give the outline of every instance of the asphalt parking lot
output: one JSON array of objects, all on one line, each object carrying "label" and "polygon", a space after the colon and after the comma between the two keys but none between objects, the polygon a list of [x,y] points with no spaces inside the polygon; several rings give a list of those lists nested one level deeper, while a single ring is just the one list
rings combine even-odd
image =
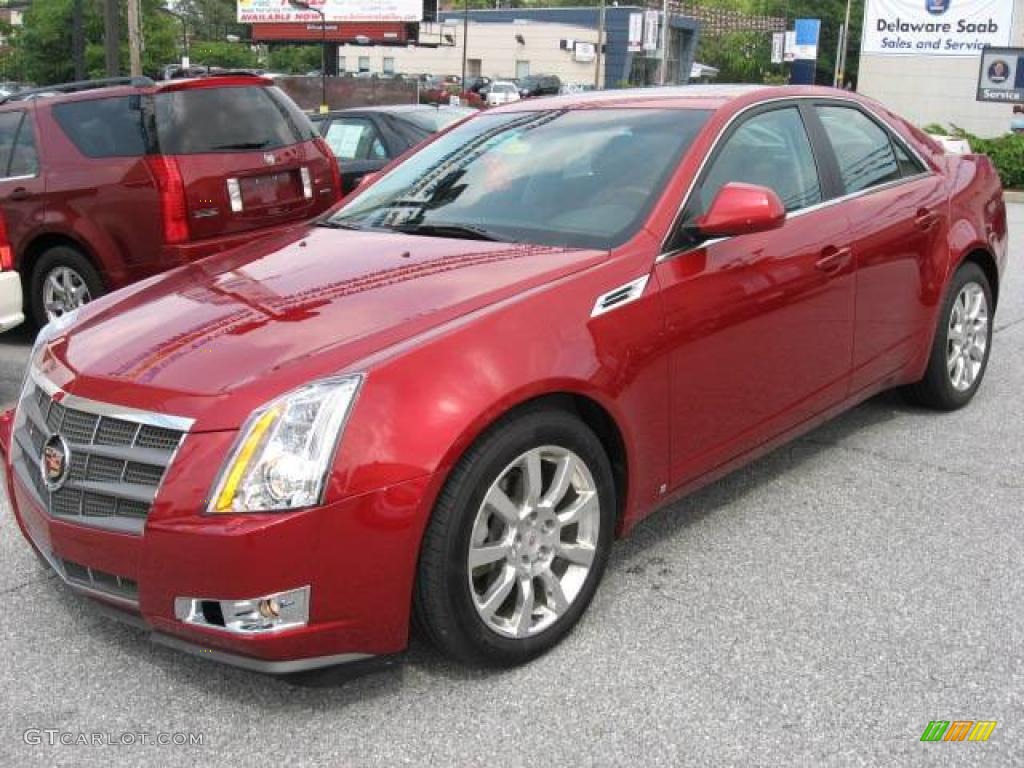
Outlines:
[{"label": "asphalt parking lot", "polygon": [[[0,754],[5,765],[241,765],[550,765],[797,766],[1020,765],[1024,751],[1024,508],[1024,271],[1016,258],[1002,292],[991,364],[981,393],[969,409],[942,416],[909,408],[896,395],[884,395],[647,521],[615,550],[603,585],[578,630],[554,652],[524,668],[503,672],[463,670],[419,642],[395,664],[353,680],[334,672],[304,680],[281,680],[232,669],[156,646],[135,630],[102,618],[43,569],[22,539],[8,508],[0,511],[0,593],[8,610],[0,645],[9,670],[0,700]],[[32,728],[120,740],[123,734],[201,733],[202,745],[52,745]],[[919,738],[930,720],[997,720],[988,743],[920,743]],[[18,329],[0,338],[0,403],[15,400],[30,338]],[[1012,252],[1024,254],[1024,205],[1011,206]]]}]

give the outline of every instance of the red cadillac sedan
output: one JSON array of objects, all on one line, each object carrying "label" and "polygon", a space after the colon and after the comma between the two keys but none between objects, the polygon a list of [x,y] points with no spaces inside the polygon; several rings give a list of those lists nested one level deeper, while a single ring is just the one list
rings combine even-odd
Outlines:
[{"label": "red cadillac sedan", "polygon": [[466,663],[523,663],[550,648],[571,630],[596,592],[611,546],[649,513],[887,388],[901,387],[918,402],[943,411],[967,405],[984,377],[1007,250],[1006,214],[998,177],[984,156],[952,156],[879,104],[840,91],[807,88],[687,87],[595,93],[514,104],[471,118],[391,167],[320,221],[172,271],[102,298],[46,326],[36,343],[17,408],[0,419],[5,485],[24,536],[65,582],[173,646],[256,670],[287,672],[400,652],[407,645],[412,617],[439,649]]}]

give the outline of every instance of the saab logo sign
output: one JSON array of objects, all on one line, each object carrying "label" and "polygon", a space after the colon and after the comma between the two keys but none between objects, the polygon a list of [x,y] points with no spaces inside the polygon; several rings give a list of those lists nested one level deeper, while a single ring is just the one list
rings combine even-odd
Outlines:
[{"label": "saab logo sign", "polygon": [[1015,0],[865,0],[865,19],[862,41],[862,52],[868,54],[946,56],[976,56],[986,47],[1004,47],[1010,44],[1013,25]]}]

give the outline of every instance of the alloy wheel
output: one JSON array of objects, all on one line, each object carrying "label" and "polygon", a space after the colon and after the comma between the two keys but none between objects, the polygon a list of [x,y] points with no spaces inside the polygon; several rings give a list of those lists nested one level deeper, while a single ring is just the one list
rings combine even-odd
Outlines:
[{"label": "alloy wheel", "polygon": [[968,282],[961,289],[950,313],[947,337],[947,368],[952,386],[959,392],[965,392],[974,385],[984,365],[988,344],[989,317],[988,304],[983,288],[977,282]]},{"label": "alloy wheel", "polygon": [[43,302],[48,320],[52,320],[85,304],[91,300],[91,295],[87,284],[82,276],[72,268],[65,266],[57,266],[48,273],[43,283]]},{"label": "alloy wheel", "polygon": [[491,485],[474,519],[467,559],[469,584],[476,612],[488,628],[505,637],[520,639],[541,633],[567,612],[582,590],[595,559],[601,525],[600,502],[592,472],[574,452],[558,446],[544,446],[530,450],[511,462]]}]

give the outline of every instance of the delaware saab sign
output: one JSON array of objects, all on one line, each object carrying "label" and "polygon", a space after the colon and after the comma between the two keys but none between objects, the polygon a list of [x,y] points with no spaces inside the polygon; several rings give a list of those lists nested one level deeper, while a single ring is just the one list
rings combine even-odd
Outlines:
[{"label": "delaware saab sign", "polygon": [[1015,0],[866,0],[862,53],[875,54],[964,56],[977,56],[985,46],[1006,46],[1010,44]]}]

